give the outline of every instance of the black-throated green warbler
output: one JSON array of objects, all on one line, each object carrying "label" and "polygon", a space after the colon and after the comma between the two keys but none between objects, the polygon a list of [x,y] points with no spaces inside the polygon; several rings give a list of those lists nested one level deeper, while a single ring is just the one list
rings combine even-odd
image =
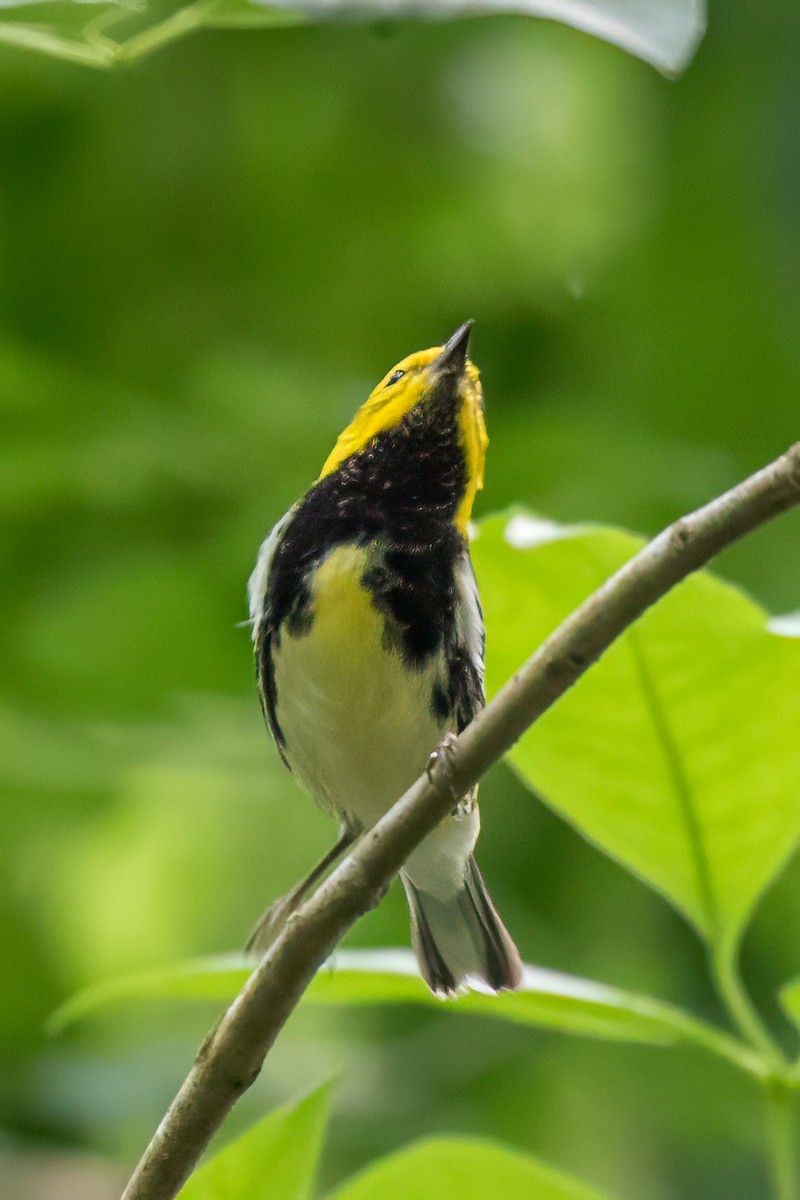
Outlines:
[{"label": "black-throated green warbler", "polygon": [[[258,680],[265,714],[282,759],[311,792],[320,807],[340,818],[341,837],[330,853],[279,906],[283,916],[355,838],[379,819],[421,773],[446,734],[463,730],[483,704],[484,627],[467,541],[467,525],[477,490],[482,486],[486,439],[479,372],[467,357],[470,322],[461,326],[445,345],[405,357],[378,385],[339,438],[316,483],[278,523],[262,547],[249,586]],[[435,993],[449,996],[471,983],[494,990],[516,987],[520,979],[520,957],[492,904],[472,855],[480,827],[474,791],[412,853],[401,872],[411,912],[412,940],[424,978]],[[274,927],[274,908],[261,926]]]}]

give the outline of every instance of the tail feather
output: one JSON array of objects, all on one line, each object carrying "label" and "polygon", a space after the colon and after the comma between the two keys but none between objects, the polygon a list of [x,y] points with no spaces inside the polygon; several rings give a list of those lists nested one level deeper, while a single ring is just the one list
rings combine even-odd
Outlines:
[{"label": "tail feather", "polygon": [[480,981],[493,992],[516,989],[521,981],[521,961],[518,951],[495,909],[473,857],[469,855],[463,888],[450,898],[444,900],[418,888],[404,872],[402,876],[410,907],[412,943],[424,978],[433,992],[441,997],[452,996],[465,989],[471,980]]}]

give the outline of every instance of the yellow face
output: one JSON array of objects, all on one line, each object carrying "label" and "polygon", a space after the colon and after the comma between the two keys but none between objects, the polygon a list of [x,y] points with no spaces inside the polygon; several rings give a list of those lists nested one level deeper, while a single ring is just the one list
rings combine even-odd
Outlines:
[{"label": "yellow face", "polygon": [[[436,347],[407,356],[391,369],[358,411],[354,419],[339,437],[321,472],[320,478],[327,475],[381,432],[399,423],[405,415],[431,395],[437,382],[436,375],[432,367],[444,348]],[[467,467],[467,486],[455,520],[464,533],[471,513],[476,492],[483,486],[485,452],[488,442],[483,413],[483,400],[479,372],[468,358],[458,382],[460,405],[458,415],[460,437]]]}]

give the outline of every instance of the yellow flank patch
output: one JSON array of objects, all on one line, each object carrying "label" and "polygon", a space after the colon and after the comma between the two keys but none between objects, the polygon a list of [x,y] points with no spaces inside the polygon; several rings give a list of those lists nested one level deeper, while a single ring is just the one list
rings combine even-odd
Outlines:
[{"label": "yellow flank patch", "polygon": [[365,549],[354,546],[339,546],[329,554],[315,572],[312,583],[314,640],[319,652],[325,652],[326,646],[331,657],[341,655],[343,651],[357,658],[374,654],[376,643],[380,645],[383,629],[383,619],[374,607],[369,592],[361,582],[367,562]]}]

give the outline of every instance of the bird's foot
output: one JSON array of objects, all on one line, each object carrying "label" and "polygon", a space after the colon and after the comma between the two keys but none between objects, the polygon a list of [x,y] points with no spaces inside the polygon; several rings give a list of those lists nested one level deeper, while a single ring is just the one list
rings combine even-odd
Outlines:
[{"label": "bird's foot", "polygon": [[[445,782],[455,803],[459,803],[461,799],[452,781],[452,757],[458,740],[456,735],[452,732],[447,732],[442,739],[437,748],[431,752],[426,768],[426,773],[430,782],[435,785],[440,779]],[[438,778],[433,774],[438,768]]]},{"label": "bird's foot", "polygon": [[276,939],[298,906],[299,898],[295,896],[294,891],[278,898],[268,907],[259,920],[249,937],[245,948],[246,952],[258,955],[263,955]]}]

